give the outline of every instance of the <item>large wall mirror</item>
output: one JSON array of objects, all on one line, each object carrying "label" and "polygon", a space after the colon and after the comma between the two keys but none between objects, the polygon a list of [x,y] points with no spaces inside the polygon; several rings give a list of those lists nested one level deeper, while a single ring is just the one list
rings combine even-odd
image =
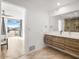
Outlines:
[{"label": "large wall mirror", "polygon": [[79,11],[73,11],[75,12],[71,12],[60,15],[55,16],[51,16],[49,22],[51,32],[52,31],[57,31],[70,32],[79,32]]}]

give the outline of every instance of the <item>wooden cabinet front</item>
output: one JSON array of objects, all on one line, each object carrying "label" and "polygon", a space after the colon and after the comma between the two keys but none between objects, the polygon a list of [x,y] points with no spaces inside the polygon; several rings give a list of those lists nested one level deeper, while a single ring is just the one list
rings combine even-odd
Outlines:
[{"label": "wooden cabinet front", "polygon": [[44,40],[45,44],[46,44],[51,47],[56,47],[57,48],[65,51],[72,55],[76,55],[74,56],[79,58],[79,40],[78,39],[74,39],[65,37],[62,37],[50,35],[45,35]]}]

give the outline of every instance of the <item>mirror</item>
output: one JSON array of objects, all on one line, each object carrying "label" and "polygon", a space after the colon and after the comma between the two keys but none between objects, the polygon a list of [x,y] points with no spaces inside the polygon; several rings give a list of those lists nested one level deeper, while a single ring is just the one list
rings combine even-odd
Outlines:
[{"label": "mirror", "polygon": [[58,31],[63,32],[61,31],[66,32],[79,32],[79,11],[73,11],[75,12],[71,12],[64,14],[55,16],[51,16],[49,22],[49,27],[50,25],[49,29],[50,27],[50,31]]},{"label": "mirror", "polygon": [[79,17],[74,17],[70,18],[66,18],[64,22],[65,22],[64,27],[64,31],[65,31],[69,32],[67,31],[74,32],[79,32]]}]

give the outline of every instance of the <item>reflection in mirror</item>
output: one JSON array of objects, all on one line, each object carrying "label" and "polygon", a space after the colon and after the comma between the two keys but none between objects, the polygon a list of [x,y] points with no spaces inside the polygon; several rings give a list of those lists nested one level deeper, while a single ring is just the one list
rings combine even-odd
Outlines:
[{"label": "reflection in mirror", "polygon": [[49,22],[50,27],[50,31],[58,31],[63,32],[61,31],[66,32],[79,32],[79,11],[73,11],[75,12],[71,12],[64,14],[55,16],[51,16]]},{"label": "reflection in mirror", "polygon": [[69,32],[67,31],[74,32],[79,32],[79,17],[74,17],[70,18],[66,18],[64,22],[65,22],[64,26],[65,24],[64,28],[64,32],[65,31]]}]

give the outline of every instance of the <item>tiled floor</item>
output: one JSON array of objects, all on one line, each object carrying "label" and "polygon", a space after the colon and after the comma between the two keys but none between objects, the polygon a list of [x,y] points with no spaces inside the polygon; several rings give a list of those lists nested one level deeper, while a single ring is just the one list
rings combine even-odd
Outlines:
[{"label": "tiled floor", "polygon": [[3,46],[1,51],[2,53],[2,57],[3,55],[2,59],[4,59],[4,56],[6,56],[6,58],[5,59],[14,59],[19,56],[25,53],[22,51],[24,51],[23,46],[23,40],[19,37],[9,37],[8,39],[8,50],[6,49],[7,47],[5,46]]},{"label": "tiled floor", "polygon": [[[15,57],[17,58],[10,56],[5,56],[6,52],[7,52],[6,49],[4,49],[2,50],[3,58],[2,59],[78,59],[76,58],[75,58],[64,53],[58,51],[54,49],[50,48],[47,47],[47,48],[42,49],[36,52],[32,53],[28,55],[24,55],[19,57]],[[4,57],[5,57],[6,58],[4,58]]]},{"label": "tiled floor", "polygon": [[51,48],[45,48],[41,50],[36,52],[37,53],[33,53],[29,55],[28,56],[33,59],[77,59],[75,58],[70,56],[64,53],[63,53]]}]

